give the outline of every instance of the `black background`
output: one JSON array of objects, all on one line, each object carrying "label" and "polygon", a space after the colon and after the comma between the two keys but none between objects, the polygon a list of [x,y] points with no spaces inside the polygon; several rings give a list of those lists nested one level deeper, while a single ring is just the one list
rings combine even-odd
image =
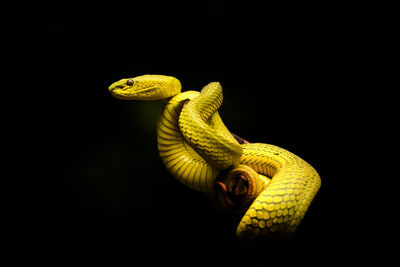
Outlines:
[{"label": "black background", "polygon": [[[13,181],[11,189],[10,248],[29,257],[48,257],[55,254],[60,262],[79,255],[98,260],[126,258],[134,262],[141,260],[177,262],[224,263],[228,264],[258,262],[264,266],[266,260],[279,259],[283,261],[308,260],[313,255],[328,255],[331,260],[337,259],[330,246],[338,240],[351,246],[356,237],[349,233],[354,229],[352,219],[343,220],[344,195],[348,194],[341,184],[343,169],[338,169],[334,160],[343,151],[343,134],[351,138],[351,133],[343,131],[345,123],[358,124],[357,115],[343,115],[347,108],[350,93],[356,93],[353,83],[345,80],[354,74],[353,66],[358,58],[356,25],[347,23],[350,19],[345,8],[333,6],[263,5],[259,2],[236,3],[232,1],[144,2],[133,1],[127,2],[110,1],[106,2],[71,4],[54,3],[47,5],[33,4],[16,9],[19,23],[14,37],[18,72],[15,129],[16,140],[12,155]],[[289,241],[244,245],[235,239],[235,228],[241,217],[222,213],[214,209],[207,196],[182,186],[167,172],[158,155],[156,144],[156,121],[161,106],[159,102],[129,102],[112,98],[106,88],[116,80],[143,74],[162,74],[176,76],[181,82],[184,90],[199,90],[210,81],[220,81],[224,90],[224,102],[219,112],[229,129],[250,141],[274,144],[283,147],[305,159],[321,174],[322,186],[295,237]],[[349,251],[342,248],[340,256]]]}]

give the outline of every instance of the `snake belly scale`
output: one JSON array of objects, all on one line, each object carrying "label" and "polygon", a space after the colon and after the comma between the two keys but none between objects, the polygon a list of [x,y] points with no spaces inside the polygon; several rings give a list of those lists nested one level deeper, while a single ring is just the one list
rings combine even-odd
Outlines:
[{"label": "snake belly scale", "polygon": [[214,195],[213,199],[228,211],[243,212],[244,214],[237,228],[237,236],[242,239],[255,239],[289,235],[295,231],[300,223],[320,186],[320,177],[313,167],[299,157],[284,149],[273,145],[258,143],[247,143],[239,144],[223,123],[217,111],[222,103],[222,89],[219,83],[213,82],[204,87],[201,92],[193,91],[181,92],[181,83],[175,78],[170,76],[156,75],[144,75],[129,79],[123,79],[112,84],[109,89],[114,97],[129,100],[164,100],[164,105],[157,124],[157,138],[159,154],[168,171],[181,183],[195,190]]}]

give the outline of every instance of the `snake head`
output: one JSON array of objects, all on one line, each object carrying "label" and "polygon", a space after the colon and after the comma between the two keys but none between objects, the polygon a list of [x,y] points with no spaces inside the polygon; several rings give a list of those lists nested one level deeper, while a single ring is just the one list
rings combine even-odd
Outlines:
[{"label": "snake head", "polygon": [[158,75],[143,75],[132,78],[125,78],[113,83],[108,88],[110,92],[115,98],[129,100],[158,100],[171,97],[181,92],[181,85],[178,79],[170,76]]}]

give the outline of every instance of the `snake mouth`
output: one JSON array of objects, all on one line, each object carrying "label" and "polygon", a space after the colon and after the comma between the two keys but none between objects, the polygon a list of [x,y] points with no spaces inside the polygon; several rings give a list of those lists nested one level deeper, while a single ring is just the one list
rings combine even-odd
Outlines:
[{"label": "snake mouth", "polygon": [[150,101],[151,100],[153,99],[148,96],[151,96],[153,92],[157,90],[158,89],[154,87],[141,89],[131,90],[122,85],[119,85],[115,86],[111,86],[110,85],[109,90],[113,97],[118,98],[116,99],[131,100],[146,100],[147,97]]}]

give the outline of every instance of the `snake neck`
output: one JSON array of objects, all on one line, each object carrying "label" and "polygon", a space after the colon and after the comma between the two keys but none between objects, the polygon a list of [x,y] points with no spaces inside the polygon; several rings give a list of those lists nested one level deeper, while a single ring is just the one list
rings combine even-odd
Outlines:
[{"label": "snake neck", "polygon": [[186,91],[175,96],[169,99],[163,99],[163,107],[157,123],[157,142],[159,154],[168,171],[181,183],[197,191],[208,193],[212,191],[215,179],[219,172],[204,160],[183,136],[178,123],[179,118],[182,108],[187,102],[197,97],[200,93],[195,91]]},{"label": "snake neck", "polygon": [[220,118],[217,112],[222,103],[222,88],[220,84],[216,82],[212,82],[203,88],[200,95],[183,107],[179,119],[179,126],[183,136],[200,155],[210,164],[217,169],[222,170],[239,163],[239,159],[242,154],[242,148],[226,127]]}]

